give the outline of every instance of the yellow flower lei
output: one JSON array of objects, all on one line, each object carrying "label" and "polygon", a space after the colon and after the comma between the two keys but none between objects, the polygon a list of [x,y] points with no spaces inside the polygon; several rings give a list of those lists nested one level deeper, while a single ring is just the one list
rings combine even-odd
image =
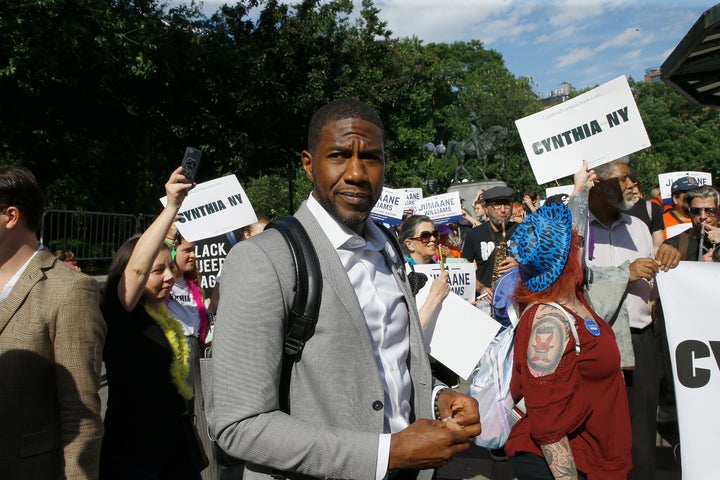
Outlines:
[{"label": "yellow flower lei", "polygon": [[189,347],[186,340],[179,322],[170,315],[165,305],[161,303],[156,310],[147,305],[143,305],[146,311],[156,322],[162,330],[170,346],[173,353],[173,361],[170,368],[171,379],[176,386],[180,395],[187,399],[191,399],[194,396],[192,390],[187,381],[189,370]]}]

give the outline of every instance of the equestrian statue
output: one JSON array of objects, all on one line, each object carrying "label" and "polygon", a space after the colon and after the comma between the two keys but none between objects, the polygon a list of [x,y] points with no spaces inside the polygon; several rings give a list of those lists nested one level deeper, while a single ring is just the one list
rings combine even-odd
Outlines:
[{"label": "equestrian statue", "polygon": [[448,144],[445,156],[445,163],[446,165],[454,154],[458,161],[458,165],[455,173],[454,182],[460,182],[459,173],[464,172],[466,178],[470,178],[470,174],[465,167],[465,161],[475,158],[481,163],[481,172],[484,180],[488,180],[486,173],[487,166],[491,162],[499,162],[500,166],[499,171],[503,171],[505,166],[504,157],[499,151],[504,145],[508,135],[507,128],[500,126],[492,126],[485,132],[479,125],[479,116],[473,112],[470,121],[471,131],[470,138],[462,142],[450,141]]}]

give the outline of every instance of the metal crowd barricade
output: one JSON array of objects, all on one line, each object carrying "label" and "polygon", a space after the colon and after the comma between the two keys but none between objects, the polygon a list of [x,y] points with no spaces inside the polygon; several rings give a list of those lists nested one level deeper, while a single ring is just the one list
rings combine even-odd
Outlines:
[{"label": "metal crowd barricade", "polygon": [[126,214],[61,210],[46,210],[43,215],[40,239],[41,243],[51,251],[62,250],[71,250],[78,261],[102,261],[112,259],[118,248],[129,238],[135,234],[141,232],[147,222],[146,216],[137,216]]}]

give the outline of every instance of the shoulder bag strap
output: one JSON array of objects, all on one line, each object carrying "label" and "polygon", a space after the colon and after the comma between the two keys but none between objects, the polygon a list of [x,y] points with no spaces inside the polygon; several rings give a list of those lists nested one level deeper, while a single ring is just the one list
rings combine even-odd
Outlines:
[{"label": "shoulder bag strap", "polygon": [[320,301],[320,296],[322,289],[322,277],[316,251],[304,228],[294,216],[287,216],[271,222],[265,228],[273,228],[279,231],[287,243],[294,262],[296,281],[295,294],[288,320],[285,342],[285,358],[293,362],[300,360],[305,343],[313,335],[319,311]]},{"label": "shoulder bag strap", "polygon": [[576,355],[580,355],[581,348],[576,326],[575,323],[575,319],[561,306],[555,302],[533,302],[524,309],[523,313],[533,306],[537,304],[543,304],[551,306],[562,312],[566,318],[570,326],[575,342],[575,347]]}]

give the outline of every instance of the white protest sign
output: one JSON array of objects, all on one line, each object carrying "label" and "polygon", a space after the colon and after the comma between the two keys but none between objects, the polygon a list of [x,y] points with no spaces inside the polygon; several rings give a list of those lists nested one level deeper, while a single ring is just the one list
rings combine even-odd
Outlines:
[{"label": "white protest sign", "polygon": [[678,417],[683,479],[702,480],[716,479],[720,468],[720,457],[717,453],[717,445],[720,440],[720,415],[716,415],[717,401],[720,396],[720,324],[717,320],[720,309],[720,298],[717,294],[717,287],[720,283],[720,265],[714,263],[682,261],[678,267],[667,272],[658,272],[657,281],[665,319],[670,355],[672,362]]},{"label": "white protest sign", "polygon": [[[217,236],[253,223],[257,222],[257,218],[248,198],[235,175],[229,175],[196,185],[184,200],[179,212],[182,219],[175,223],[179,231],[184,238],[191,242]],[[167,196],[160,199],[164,207],[167,203]]]},{"label": "white protest sign", "polygon": [[422,199],[416,202],[414,208],[414,214],[419,215],[426,215],[432,219],[434,223],[439,225],[462,220],[462,210],[459,191],[451,192]]},{"label": "white protest sign", "polygon": [[651,146],[649,139],[625,76],[621,76],[594,89],[551,108],[520,119],[515,122],[538,185],[573,174],[579,169],[583,160],[587,160],[591,168]]},{"label": "white protest sign", "polygon": [[[445,268],[449,274],[448,282],[451,288],[451,291],[467,301],[472,301],[475,297],[475,288],[476,284],[475,265],[469,262],[463,263],[446,263]],[[443,267],[439,264],[417,264],[413,266],[416,272],[426,274],[430,282],[441,274]]]},{"label": "white protest sign", "polygon": [[692,181],[696,182],[697,186],[712,185],[712,175],[706,172],[690,171],[677,171],[659,174],[658,179],[661,197],[664,205],[672,205],[671,192],[671,185],[678,179],[684,177],[690,177]]},{"label": "white protest sign", "polygon": [[[423,333],[428,350],[431,355],[462,378],[467,380],[485,352],[488,346],[500,328],[500,324],[489,316],[462,298],[450,292],[443,302],[440,310],[436,317],[431,318]],[[416,297],[418,308],[422,306],[426,300],[432,282],[428,282],[418,293]]]},{"label": "white protest sign", "polygon": [[423,193],[422,188],[405,188],[406,198],[404,211],[409,214],[413,210],[415,203],[423,198]]},{"label": "white protest sign", "polygon": [[567,185],[565,186],[559,186],[546,188],[545,197],[546,199],[556,195],[567,195],[568,197],[573,194],[574,189],[574,185]]},{"label": "white protest sign", "polygon": [[371,211],[370,216],[373,220],[393,226],[399,225],[403,217],[403,213],[405,206],[406,198],[406,194],[404,190],[392,189],[384,186],[380,197]]}]

